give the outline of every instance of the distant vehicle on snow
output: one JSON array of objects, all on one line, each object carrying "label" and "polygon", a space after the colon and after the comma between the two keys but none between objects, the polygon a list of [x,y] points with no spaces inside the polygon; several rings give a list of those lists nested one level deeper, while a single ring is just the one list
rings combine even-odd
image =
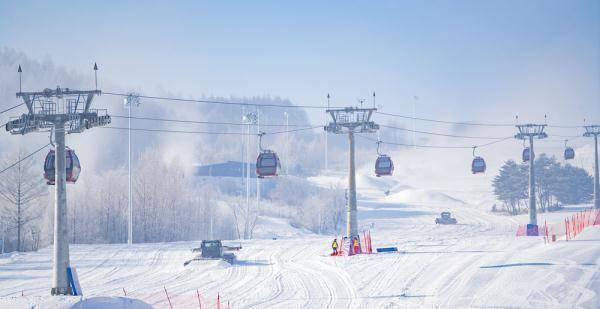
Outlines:
[{"label": "distant vehicle on snow", "polygon": [[224,253],[224,251],[236,251],[241,249],[241,246],[223,246],[221,240],[203,240],[200,248],[195,248],[191,251],[195,253],[200,252],[200,254],[196,256],[191,260],[184,262],[184,267],[193,261],[210,260],[223,260],[231,264],[235,264],[236,258],[233,253]]},{"label": "distant vehicle on snow", "polygon": [[451,213],[449,212],[442,212],[440,216],[441,217],[436,218],[435,221],[436,224],[457,224],[457,220],[456,219],[451,217]]}]

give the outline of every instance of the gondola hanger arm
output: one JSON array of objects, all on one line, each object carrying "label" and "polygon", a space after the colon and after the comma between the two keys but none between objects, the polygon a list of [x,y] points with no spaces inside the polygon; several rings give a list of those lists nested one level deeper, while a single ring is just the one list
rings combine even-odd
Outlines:
[{"label": "gondola hanger arm", "polygon": [[53,140],[52,136],[53,138],[54,127],[52,127],[50,133],[49,137],[50,143],[53,146],[51,147],[55,147],[55,145],[53,141]]},{"label": "gondola hanger arm", "polygon": [[262,153],[264,150],[262,146],[262,139],[263,135],[267,134],[265,132],[261,132],[258,134],[259,140],[259,148]]}]

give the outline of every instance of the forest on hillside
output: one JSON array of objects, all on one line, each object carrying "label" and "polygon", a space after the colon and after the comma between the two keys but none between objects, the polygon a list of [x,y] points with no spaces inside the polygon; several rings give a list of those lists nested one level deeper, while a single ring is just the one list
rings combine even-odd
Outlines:
[{"label": "forest on hillside", "polygon": [[[593,177],[584,169],[567,164],[561,164],[554,156],[550,157],[543,153],[534,161],[534,171],[536,178],[536,197],[537,209],[544,212],[556,209],[563,205],[581,204],[592,201],[593,195]],[[519,164],[513,160],[508,160],[502,166],[492,183],[495,196],[502,202],[501,209],[496,209],[512,215],[516,215],[527,211],[529,195],[529,163],[523,163]]]}]

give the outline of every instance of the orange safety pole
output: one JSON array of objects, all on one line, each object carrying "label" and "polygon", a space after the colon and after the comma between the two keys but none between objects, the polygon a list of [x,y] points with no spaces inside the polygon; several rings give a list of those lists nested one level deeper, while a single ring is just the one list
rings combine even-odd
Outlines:
[{"label": "orange safety pole", "polygon": [[200,296],[198,289],[196,290],[197,292],[197,296],[199,307],[199,309],[202,309],[202,304]]},{"label": "orange safety pole", "polygon": [[568,241],[569,237],[568,223],[568,219],[565,219],[565,229],[566,241]]},{"label": "orange safety pole", "polygon": [[545,242],[549,242],[548,237],[548,231],[547,222],[546,220],[544,221],[545,225],[544,223],[545,235]]},{"label": "orange safety pole", "polygon": [[216,308],[219,309],[221,308],[220,294],[218,292],[217,300],[217,304]]},{"label": "orange safety pole", "polygon": [[164,290],[165,293],[169,304],[169,308],[172,309],[172,304],[170,300],[170,298],[167,291],[165,286],[163,286]]}]

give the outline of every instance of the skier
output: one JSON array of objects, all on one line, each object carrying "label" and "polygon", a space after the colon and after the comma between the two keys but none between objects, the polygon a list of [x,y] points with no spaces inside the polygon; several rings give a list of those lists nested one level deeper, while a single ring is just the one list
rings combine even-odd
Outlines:
[{"label": "skier", "polygon": [[332,246],[333,252],[332,256],[333,254],[334,256],[338,254],[338,250],[337,252],[338,246],[337,239],[336,237],[333,241]]},{"label": "skier", "polygon": [[354,237],[353,243],[354,249],[354,253],[356,254],[360,253],[360,247],[358,239],[358,237]]}]

